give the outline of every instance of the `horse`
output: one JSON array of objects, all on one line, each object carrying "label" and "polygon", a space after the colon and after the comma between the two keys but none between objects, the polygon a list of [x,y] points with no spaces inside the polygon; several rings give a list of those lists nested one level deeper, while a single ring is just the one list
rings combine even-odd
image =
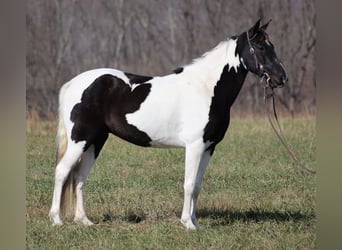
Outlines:
[{"label": "horse", "polygon": [[142,147],[181,147],[185,149],[184,202],[180,220],[186,229],[194,230],[199,227],[196,216],[197,203],[204,173],[217,145],[223,138],[229,126],[230,120],[230,109],[242,86],[249,71],[261,78],[267,78],[267,83],[273,88],[284,86],[288,79],[285,68],[278,58],[266,30],[271,20],[262,25],[260,18],[251,28],[238,35],[232,36],[221,42],[215,47],[187,65],[178,68],[168,75],[158,76],[143,76],[109,68],[98,68],[81,73],[62,86],[59,93],[59,102],[56,164],[53,197],[49,215],[54,225],[62,225],[61,212],[63,206],[71,206],[74,217],[74,221],[86,225],[94,224],[87,216],[83,204],[83,187],[89,173],[110,133],[126,141]]}]

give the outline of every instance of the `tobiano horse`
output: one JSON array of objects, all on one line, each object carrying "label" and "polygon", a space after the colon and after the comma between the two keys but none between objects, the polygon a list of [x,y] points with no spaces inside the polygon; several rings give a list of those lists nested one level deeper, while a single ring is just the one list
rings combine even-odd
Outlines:
[{"label": "tobiano horse", "polygon": [[[73,204],[74,221],[89,225],[93,224],[85,213],[82,190],[88,174],[110,133],[136,145],[147,147],[184,147],[185,153],[184,203],[180,221],[188,229],[198,229],[196,214],[197,203],[205,170],[217,144],[222,140],[228,128],[230,120],[230,109],[240,90],[249,71],[261,78],[265,77],[272,88],[283,86],[287,81],[287,75],[283,65],[277,57],[273,46],[266,31],[269,22],[262,24],[259,19],[253,27],[237,36],[231,36],[201,57],[167,75],[151,77],[138,75],[108,68],[95,69],[81,73],[61,87],[59,97],[59,119],[57,137],[57,165],[55,171],[55,180],[52,203],[49,215],[55,225],[62,225],[61,214],[62,203]],[[64,199],[69,194],[72,199]]]}]

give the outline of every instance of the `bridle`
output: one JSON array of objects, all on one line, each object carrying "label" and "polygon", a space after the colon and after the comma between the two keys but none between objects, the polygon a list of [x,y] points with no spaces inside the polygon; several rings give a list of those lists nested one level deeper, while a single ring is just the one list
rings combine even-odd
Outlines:
[{"label": "bridle", "polygon": [[264,68],[262,64],[260,64],[255,53],[255,49],[253,47],[251,43],[251,39],[250,39],[248,31],[246,31],[247,40],[249,47],[249,52],[254,58],[256,68],[258,72],[261,77],[262,80],[266,79],[266,85],[272,89],[274,89],[270,86],[270,82],[271,78],[267,72],[262,69]]},{"label": "bridle", "polygon": [[[276,110],[275,101],[274,87],[270,85],[271,78],[267,72],[263,71],[263,65],[259,63],[259,62],[255,53],[255,50],[251,44],[251,40],[249,36],[248,31],[246,31],[246,34],[249,47],[249,54],[253,55],[256,67],[258,71],[259,75],[261,75],[260,79],[260,83],[263,84],[264,94],[264,102],[268,117],[269,122],[272,128],[282,143],[289,154],[296,163],[301,170],[305,170],[315,175],[316,171],[309,168],[303,164],[293,150],[288,144],[285,138],[279,122],[278,117]],[[266,102],[272,98],[273,113],[276,123],[276,127],[272,121],[269,107],[270,105]],[[278,131],[276,128],[277,125]]]},{"label": "bridle", "polygon": [[274,93],[273,88],[270,84],[271,78],[269,74],[265,71],[263,71],[263,67],[264,68],[262,64],[260,64],[255,53],[255,49],[253,47],[251,43],[251,39],[250,39],[248,31],[246,31],[246,34],[249,47],[249,52],[254,58],[255,64],[259,75],[261,75],[260,82],[261,83],[266,83],[263,85],[264,93],[264,103],[268,98],[273,97],[274,97]]}]

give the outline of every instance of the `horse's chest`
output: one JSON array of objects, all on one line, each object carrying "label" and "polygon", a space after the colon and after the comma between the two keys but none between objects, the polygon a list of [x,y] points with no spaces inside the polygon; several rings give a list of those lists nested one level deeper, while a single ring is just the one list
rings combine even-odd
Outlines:
[{"label": "horse's chest", "polygon": [[222,112],[210,110],[209,115],[208,123],[206,125],[204,129],[204,133],[203,138],[204,142],[208,141],[213,142],[216,144],[220,142],[223,138],[229,126],[230,118],[230,114],[228,109],[224,112]]}]

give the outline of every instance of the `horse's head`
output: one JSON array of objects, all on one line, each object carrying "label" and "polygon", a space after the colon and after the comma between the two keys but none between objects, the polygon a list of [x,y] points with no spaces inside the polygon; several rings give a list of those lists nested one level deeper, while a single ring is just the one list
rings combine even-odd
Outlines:
[{"label": "horse's head", "polygon": [[254,26],[247,32],[242,33],[238,38],[238,50],[245,66],[248,70],[257,75],[261,77],[266,77],[268,84],[272,87],[283,87],[288,79],[287,74],[284,67],[280,61],[279,61],[275,52],[273,44],[270,42],[268,34],[266,33],[266,29],[270,21],[260,27],[260,20],[258,20]]}]

